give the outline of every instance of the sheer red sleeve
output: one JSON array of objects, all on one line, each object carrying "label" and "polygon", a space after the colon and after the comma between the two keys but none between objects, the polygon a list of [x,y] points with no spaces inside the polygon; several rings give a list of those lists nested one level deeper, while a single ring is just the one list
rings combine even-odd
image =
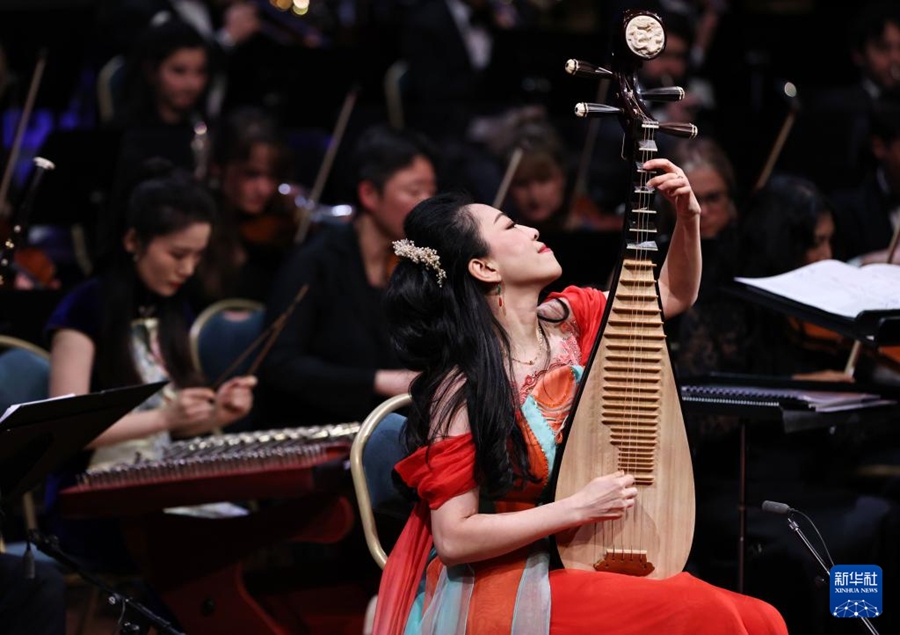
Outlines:
[{"label": "sheer red sleeve", "polygon": [[586,364],[588,358],[594,345],[602,320],[606,304],[606,296],[598,289],[584,287],[568,286],[563,291],[551,293],[547,298],[548,302],[557,299],[562,299],[566,300],[570,308],[577,327],[578,340],[582,355],[582,364]]}]

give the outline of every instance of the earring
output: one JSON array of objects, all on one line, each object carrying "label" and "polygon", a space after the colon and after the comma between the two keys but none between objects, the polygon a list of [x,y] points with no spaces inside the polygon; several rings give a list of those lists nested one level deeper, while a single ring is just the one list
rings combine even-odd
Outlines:
[{"label": "earring", "polygon": [[498,306],[501,310],[502,313],[505,317],[506,312],[503,301],[502,292],[502,283],[498,283],[496,291],[496,295],[498,296]]}]

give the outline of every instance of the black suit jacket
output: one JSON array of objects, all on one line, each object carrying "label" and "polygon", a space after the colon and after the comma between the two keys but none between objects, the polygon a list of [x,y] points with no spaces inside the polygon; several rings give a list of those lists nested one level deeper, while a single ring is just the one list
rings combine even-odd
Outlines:
[{"label": "black suit jacket", "polygon": [[835,241],[835,256],[846,259],[888,247],[893,233],[889,216],[891,210],[900,201],[900,197],[892,200],[888,194],[882,190],[874,173],[870,173],[857,188],[836,191],[832,196],[837,211]]}]

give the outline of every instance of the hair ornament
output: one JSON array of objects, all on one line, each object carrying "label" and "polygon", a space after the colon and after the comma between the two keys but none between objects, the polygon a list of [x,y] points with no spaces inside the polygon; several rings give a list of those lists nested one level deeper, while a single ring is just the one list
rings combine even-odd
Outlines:
[{"label": "hair ornament", "polygon": [[394,253],[399,257],[406,258],[417,264],[421,264],[434,271],[438,286],[442,287],[443,283],[446,278],[446,274],[440,263],[440,258],[435,249],[428,247],[424,247],[416,246],[412,240],[406,239],[402,239],[393,242]]}]

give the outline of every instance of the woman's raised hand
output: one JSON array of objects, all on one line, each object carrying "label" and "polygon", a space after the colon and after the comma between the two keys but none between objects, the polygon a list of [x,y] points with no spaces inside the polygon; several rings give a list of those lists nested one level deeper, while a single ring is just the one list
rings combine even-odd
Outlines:
[{"label": "woman's raised hand", "polygon": [[626,511],[634,506],[638,490],[634,486],[634,477],[621,471],[615,473],[595,478],[570,497],[582,524],[604,520],[621,518]]},{"label": "woman's raised hand", "polygon": [[648,186],[659,191],[673,206],[679,219],[695,217],[699,217],[701,210],[699,203],[683,170],[668,159],[658,158],[646,161],[642,167],[647,170],[658,170],[662,171],[647,182]]}]

